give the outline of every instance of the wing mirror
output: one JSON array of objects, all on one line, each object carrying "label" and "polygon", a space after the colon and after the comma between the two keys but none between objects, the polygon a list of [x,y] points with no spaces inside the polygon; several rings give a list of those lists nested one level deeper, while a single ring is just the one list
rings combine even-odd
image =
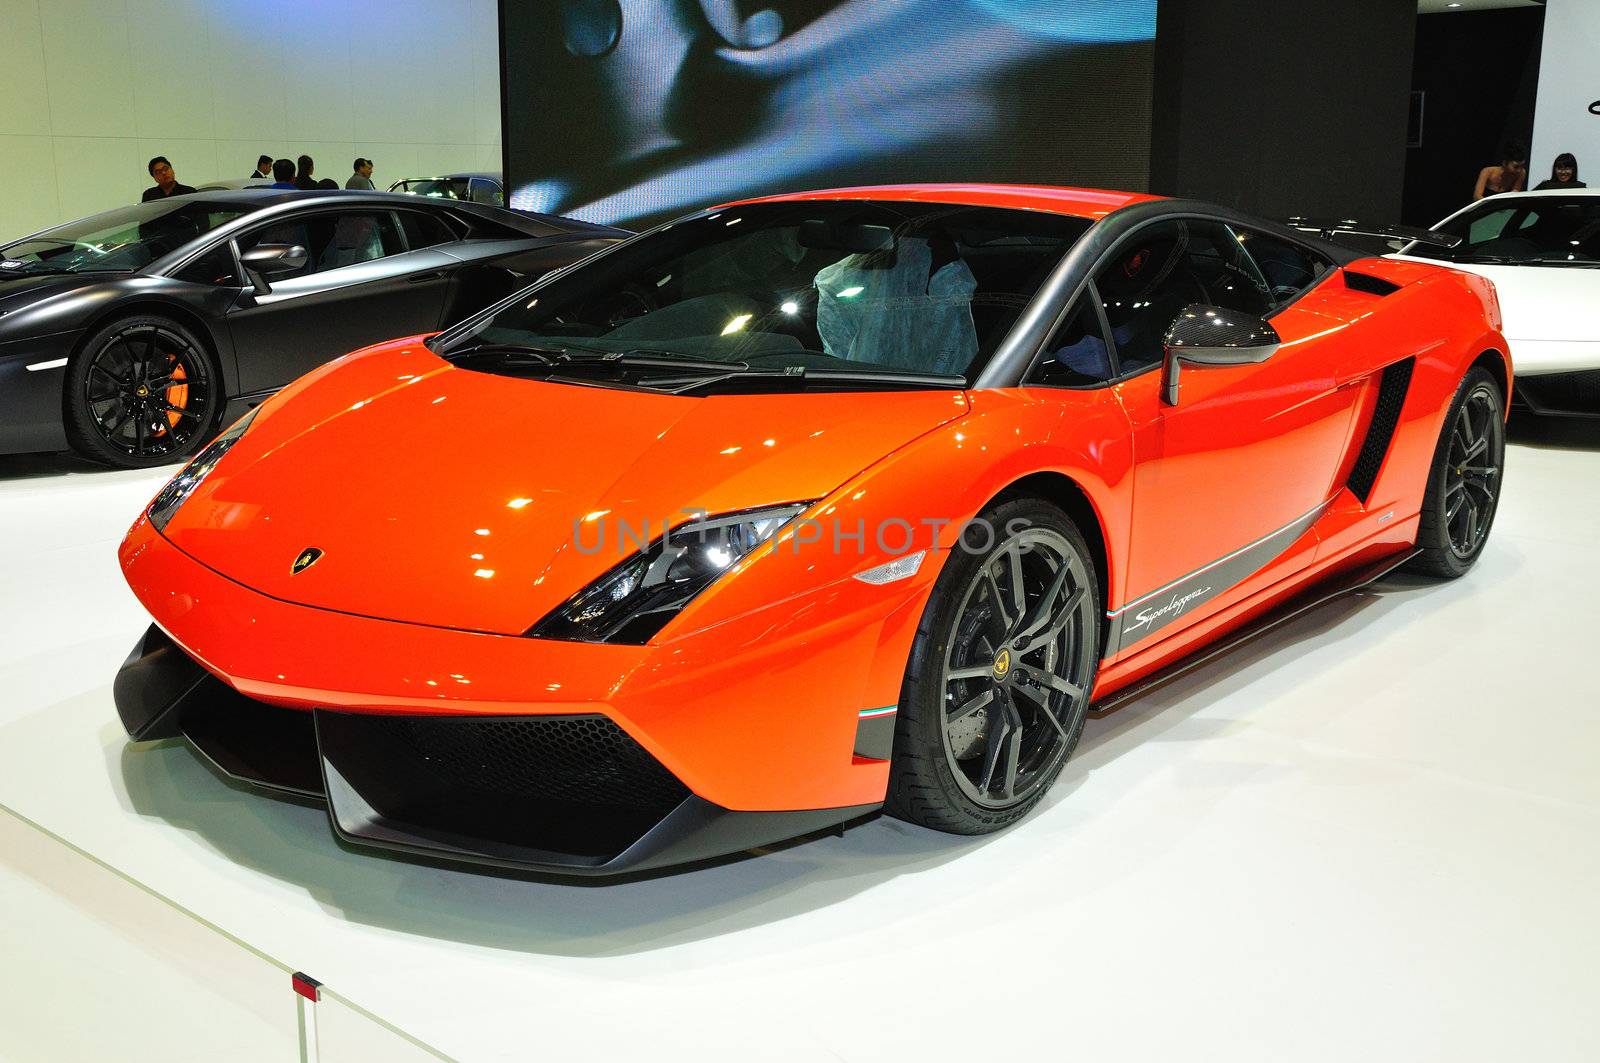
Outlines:
[{"label": "wing mirror", "polygon": [[240,257],[241,264],[252,283],[257,296],[269,294],[271,289],[266,277],[302,269],[308,261],[308,253],[305,247],[299,245],[263,243],[245,252]]},{"label": "wing mirror", "polygon": [[1212,306],[1195,304],[1182,311],[1165,334],[1162,399],[1165,404],[1175,406],[1179,400],[1180,366],[1229,366],[1264,362],[1278,350],[1282,341],[1271,324],[1258,316]]}]

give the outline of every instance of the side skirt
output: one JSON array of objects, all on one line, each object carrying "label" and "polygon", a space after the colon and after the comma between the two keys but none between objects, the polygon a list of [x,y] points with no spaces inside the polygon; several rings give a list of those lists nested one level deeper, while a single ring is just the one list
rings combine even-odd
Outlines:
[{"label": "side skirt", "polygon": [[1103,718],[1141,696],[1160,687],[1327,602],[1363,588],[1391,573],[1421,552],[1415,548],[1406,548],[1375,563],[1355,569],[1327,581],[1314,583],[1306,591],[1219,639],[1094,703],[1088,712],[1091,718]]}]

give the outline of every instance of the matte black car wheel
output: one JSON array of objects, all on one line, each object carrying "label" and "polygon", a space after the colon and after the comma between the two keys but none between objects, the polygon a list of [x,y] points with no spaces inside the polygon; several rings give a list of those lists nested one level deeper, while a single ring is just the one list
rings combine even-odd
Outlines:
[{"label": "matte black car wheel", "polygon": [[129,468],[149,467],[185,460],[198,451],[215,430],[222,406],[219,375],[209,351],[191,332],[172,320],[143,316],[116,321],[93,334],[70,361],[64,410],[70,443],[83,456],[111,465]]},{"label": "matte black car wheel", "polygon": [[1423,551],[1410,565],[1417,572],[1453,579],[1467,572],[1485,547],[1497,509],[1505,456],[1505,407],[1499,382],[1485,369],[1475,368],[1466,375],[1447,414],[1437,447],[1422,508],[1418,545]]},{"label": "matte black car wheel", "polygon": [[993,528],[993,535],[969,533],[966,548],[955,550],[936,584],[915,639],[900,704],[887,809],[899,817],[953,833],[976,834],[996,830],[1025,815],[1046,794],[1079,740],[1098,666],[1100,601],[1093,562],[1080,532],[1062,511],[1038,499],[1017,499],[984,513],[981,528]]}]

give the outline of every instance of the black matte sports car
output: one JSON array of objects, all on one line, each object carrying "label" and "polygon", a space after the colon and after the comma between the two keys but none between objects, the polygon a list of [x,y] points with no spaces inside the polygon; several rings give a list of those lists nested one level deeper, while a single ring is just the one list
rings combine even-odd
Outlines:
[{"label": "black matte sports car", "polygon": [[437,330],[488,306],[539,275],[570,264],[627,235],[619,230],[563,218],[514,212],[478,204],[385,193],[250,190],[202,193],[105,212],[0,247],[0,454],[67,449],[110,465],[144,468],[190,457],[223,425],[306,371],[351,350],[380,340]]}]

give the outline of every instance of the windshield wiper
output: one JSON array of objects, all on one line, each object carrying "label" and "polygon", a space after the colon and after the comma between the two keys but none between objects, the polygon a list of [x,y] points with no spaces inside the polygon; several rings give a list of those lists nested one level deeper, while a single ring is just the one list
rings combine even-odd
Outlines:
[{"label": "windshield wiper", "polygon": [[1544,266],[1590,268],[1600,267],[1600,261],[1585,259],[1580,260],[1570,259],[1544,258],[1521,260],[1520,264]]},{"label": "windshield wiper", "polygon": [[686,380],[680,383],[669,380],[654,381],[648,386],[677,395],[704,394],[748,385],[753,390],[802,390],[810,386],[860,385],[868,387],[916,389],[963,389],[968,385],[964,376],[900,371],[817,370],[802,366],[790,366],[780,368],[740,370]]},{"label": "windshield wiper", "polygon": [[0,277],[20,275],[66,275],[78,273],[76,269],[18,260],[5,260],[9,262],[21,262],[20,266],[7,266],[0,270]]},{"label": "windshield wiper", "polygon": [[476,358],[494,358],[508,365],[524,358],[527,364],[544,365],[554,365],[558,358],[569,353],[562,348],[504,343],[484,343],[453,349],[440,355],[445,361],[456,362]]},{"label": "windshield wiper", "polygon": [[641,348],[613,351],[579,345],[550,345],[487,342],[451,350],[441,355],[447,362],[473,358],[497,358],[504,364],[514,364],[519,356],[536,365],[661,368],[720,372],[731,369],[746,369],[747,363],[695,358],[675,354],[669,351]]}]

